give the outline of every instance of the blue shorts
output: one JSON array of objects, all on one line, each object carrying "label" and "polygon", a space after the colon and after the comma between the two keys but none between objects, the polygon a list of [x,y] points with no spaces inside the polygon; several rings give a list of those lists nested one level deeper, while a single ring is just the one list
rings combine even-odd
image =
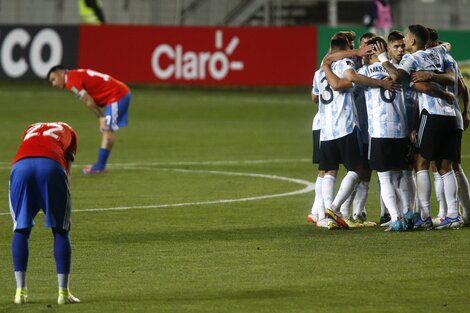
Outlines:
[{"label": "blue shorts", "polygon": [[105,107],[104,115],[108,126],[113,132],[123,127],[128,125],[128,110],[130,103],[131,94],[130,91],[127,95],[116,102],[110,104]]},{"label": "blue shorts", "polygon": [[14,230],[20,229],[31,228],[34,226],[34,219],[39,210],[43,210],[46,216],[45,223],[45,227],[57,228],[65,230],[70,230],[71,213],[71,197],[69,189],[68,177],[63,167],[58,163],[52,159],[40,157],[22,159],[13,165],[10,176],[10,190],[9,194],[10,206],[10,210],[14,225]]}]

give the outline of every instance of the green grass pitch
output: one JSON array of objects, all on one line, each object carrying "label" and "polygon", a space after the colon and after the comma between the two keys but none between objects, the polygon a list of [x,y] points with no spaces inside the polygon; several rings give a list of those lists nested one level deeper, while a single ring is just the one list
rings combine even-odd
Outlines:
[{"label": "green grass pitch", "polygon": [[[313,201],[313,191],[305,192],[317,174],[316,169],[311,163],[311,121],[316,110],[310,102],[308,86],[304,91],[251,91],[241,90],[175,89],[133,87],[129,126],[118,132],[116,144],[109,161],[109,172],[101,176],[84,177],[81,173],[81,166],[94,162],[100,142],[97,119],[71,92],[51,89],[45,82],[33,84],[1,84],[0,89],[0,184],[0,275],[0,312],[267,312],[470,312],[470,229],[389,234],[377,229],[342,231],[329,231],[310,226],[305,219]],[[17,306],[12,303],[15,287],[11,256],[12,224],[8,207],[8,181],[10,164],[26,126],[33,122],[58,120],[68,122],[79,133],[79,149],[71,180],[74,209],[72,230],[73,256],[71,290],[83,303],[63,308],[56,304],[56,279],[50,230],[43,227],[43,215],[38,215],[31,239],[28,284],[30,304]],[[367,205],[369,217],[375,220],[379,217],[376,178],[374,173]],[[463,165],[470,174],[468,134],[464,134]],[[436,214],[436,203],[433,196],[432,209]]]}]

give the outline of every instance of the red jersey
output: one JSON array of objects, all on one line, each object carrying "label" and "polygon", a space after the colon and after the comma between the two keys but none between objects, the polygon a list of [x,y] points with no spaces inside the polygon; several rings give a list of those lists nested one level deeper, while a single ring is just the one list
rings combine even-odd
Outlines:
[{"label": "red jersey", "polygon": [[77,148],[77,136],[75,132],[68,124],[61,122],[53,122],[49,123],[36,123],[31,125],[25,130],[22,142],[13,161],[13,164],[22,159],[28,157],[46,157],[54,160],[61,164],[65,169],[70,170],[67,166],[66,153],[71,153],[72,160],[75,155]]},{"label": "red jersey", "polygon": [[104,106],[109,105],[119,100],[128,94],[130,90],[125,84],[108,75],[104,74],[88,69],[68,70],[65,75],[65,88],[73,92],[81,98],[85,92],[90,95],[98,106]]}]

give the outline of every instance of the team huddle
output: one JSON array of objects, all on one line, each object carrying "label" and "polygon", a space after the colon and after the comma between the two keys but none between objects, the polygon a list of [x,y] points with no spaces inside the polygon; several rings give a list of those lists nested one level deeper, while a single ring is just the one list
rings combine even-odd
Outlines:
[{"label": "team huddle", "polygon": [[[313,78],[312,100],[319,108],[312,125],[314,153],[313,162],[319,164],[319,173],[315,183],[315,199],[310,213],[306,218],[310,222],[327,229],[373,227],[378,224],[368,220],[365,207],[372,170],[376,171],[378,176],[381,212],[379,225],[386,227],[386,231],[457,228],[470,224],[470,209],[469,184],[460,164],[462,132],[468,127],[470,120],[470,108],[469,93],[456,62],[451,55],[451,44],[438,41],[438,32],[420,25],[410,25],[404,33],[392,31],[386,39],[367,32],[360,37],[359,49],[354,49],[355,32],[338,32],[331,38],[329,51]],[[431,166],[434,177],[434,187],[439,206],[439,212],[436,217],[431,216],[430,203],[432,186],[429,171]],[[335,196],[334,187],[339,165],[343,164],[347,171]],[[463,102],[464,110],[460,112],[459,99]]]}]

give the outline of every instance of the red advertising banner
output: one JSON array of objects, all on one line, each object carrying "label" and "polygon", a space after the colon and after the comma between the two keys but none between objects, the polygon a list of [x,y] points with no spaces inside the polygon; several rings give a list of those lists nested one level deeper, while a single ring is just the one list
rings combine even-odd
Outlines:
[{"label": "red advertising banner", "polygon": [[310,86],[314,72],[317,56],[317,27],[176,27],[154,26],[110,26],[80,26],[79,39],[78,68],[89,68],[106,73],[126,82],[145,83],[215,85],[254,86]]}]

